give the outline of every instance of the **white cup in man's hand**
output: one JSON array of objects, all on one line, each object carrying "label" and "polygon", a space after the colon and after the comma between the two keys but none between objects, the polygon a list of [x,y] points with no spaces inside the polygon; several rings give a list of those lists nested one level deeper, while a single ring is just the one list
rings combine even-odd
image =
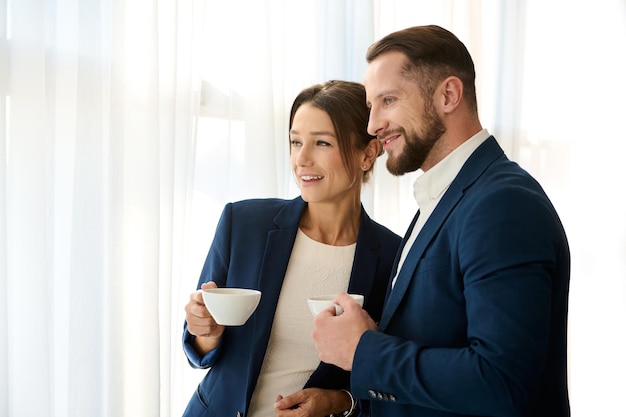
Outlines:
[{"label": "white cup in man's hand", "polygon": [[[327,309],[334,306],[335,310],[335,315],[341,315],[343,312],[343,308],[339,305],[334,302],[336,295],[322,295],[309,298],[307,301],[309,309],[314,316]],[[352,298],[362,307],[364,302],[364,296],[359,294],[347,294]]]}]

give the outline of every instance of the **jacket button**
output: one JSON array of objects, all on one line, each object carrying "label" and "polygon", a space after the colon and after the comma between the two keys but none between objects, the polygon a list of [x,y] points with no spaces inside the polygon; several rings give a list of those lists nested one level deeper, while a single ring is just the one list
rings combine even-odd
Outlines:
[{"label": "jacket button", "polygon": [[371,398],[375,399],[377,397],[376,392],[372,390],[368,390],[368,394],[370,397]]}]

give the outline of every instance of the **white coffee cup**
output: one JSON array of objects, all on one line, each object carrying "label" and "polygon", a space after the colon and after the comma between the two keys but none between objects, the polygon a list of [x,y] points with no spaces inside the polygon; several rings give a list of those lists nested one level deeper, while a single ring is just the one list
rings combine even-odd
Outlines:
[{"label": "white coffee cup", "polygon": [[210,313],[218,324],[226,326],[239,326],[244,324],[256,309],[260,300],[261,292],[257,290],[240,288],[210,288],[202,291],[204,303]]},{"label": "white coffee cup", "polygon": [[[339,315],[343,313],[343,308],[339,305],[333,302],[337,295],[322,295],[313,297],[307,299],[309,309],[314,316],[318,314],[322,311],[330,307],[335,307],[335,315]],[[364,300],[364,296],[359,294],[347,294],[351,297],[362,307]]]}]

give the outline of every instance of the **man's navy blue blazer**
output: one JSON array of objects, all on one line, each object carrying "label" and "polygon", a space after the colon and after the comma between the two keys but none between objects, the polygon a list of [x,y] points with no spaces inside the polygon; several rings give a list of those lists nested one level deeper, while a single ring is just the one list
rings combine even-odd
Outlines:
[{"label": "man's navy blue blazer", "polygon": [[[299,197],[292,200],[274,199],[255,199],[226,204],[218,224],[214,239],[208,254],[199,280],[198,289],[203,282],[215,281],[219,287],[240,287],[258,289],[262,292],[259,306],[244,326],[226,328],[219,346],[204,357],[199,357],[192,347],[193,337],[184,326],[183,345],[191,366],[198,368],[210,368],[191,400],[184,415],[196,417],[245,415],[261,368],[270,334],[275,310],[301,217],[306,203]],[[379,320],[394,259],[401,239],[385,227],[371,220],[361,207],[361,219],[348,291],[365,295],[364,307],[375,320]],[[337,389],[349,387],[349,373],[322,362],[305,386]],[[293,387],[295,391],[303,387]]]},{"label": "man's navy blue blazer", "polygon": [[564,230],[553,206],[539,184],[526,172],[507,158],[494,138],[490,136],[468,159],[423,227],[411,248],[385,304],[378,332],[368,331],[361,337],[354,357],[351,379],[352,394],[360,398],[371,398],[371,416],[376,417],[400,417],[485,416],[564,417],[570,415],[567,385],[567,313],[570,267],[570,254]]}]

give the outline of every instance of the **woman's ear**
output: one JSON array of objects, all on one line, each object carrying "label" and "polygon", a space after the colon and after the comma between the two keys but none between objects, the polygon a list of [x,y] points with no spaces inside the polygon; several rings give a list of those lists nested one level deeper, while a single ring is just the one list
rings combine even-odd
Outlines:
[{"label": "woman's ear", "polygon": [[382,152],[383,148],[378,139],[373,139],[369,141],[369,142],[365,150],[364,158],[363,163],[368,165],[368,170],[376,159]]}]

